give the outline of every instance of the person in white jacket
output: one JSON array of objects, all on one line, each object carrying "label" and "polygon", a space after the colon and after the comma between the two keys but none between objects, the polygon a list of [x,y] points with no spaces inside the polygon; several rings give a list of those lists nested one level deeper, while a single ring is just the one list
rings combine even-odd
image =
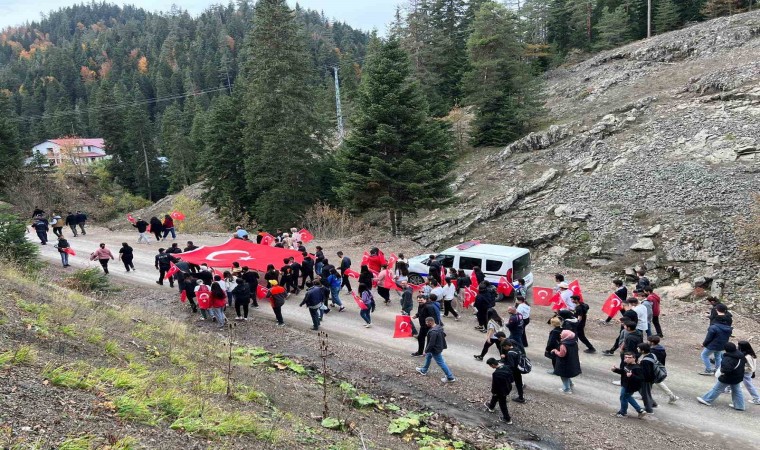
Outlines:
[{"label": "person in white jacket", "polygon": [[746,362],[745,367],[745,371],[743,381],[744,386],[752,398],[750,402],[757,405],[760,405],[760,395],[756,387],[754,386],[753,381],[757,367],[757,357],[751,345],[748,341],[739,341],[737,347],[740,352],[745,355]]}]

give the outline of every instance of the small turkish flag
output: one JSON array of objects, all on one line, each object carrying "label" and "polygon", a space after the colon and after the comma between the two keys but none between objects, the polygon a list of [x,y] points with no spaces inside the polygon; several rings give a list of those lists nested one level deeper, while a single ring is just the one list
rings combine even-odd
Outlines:
[{"label": "small turkish flag", "polygon": [[303,227],[299,232],[301,237],[301,242],[305,244],[313,240],[314,240],[314,238],[313,234]]},{"label": "small turkish flag", "polygon": [[602,307],[602,311],[610,317],[613,317],[620,311],[622,303],[621,299],[613,292],[605,301]]},{"label": "small turkish flag", "polygon": [[540,306],[549,306],[552,304],[553,288],[537,287],[533,286],[533,300],[535,305]]},{"label": "small turkish flag", "polygon": [[267,289],[262,285],[257,285],[256,290],[256,296],[258,299],[262,299],[266,297],[267,293]]},{"label": "small turkish flag", "polygon": [[363,254],[362,259],[360,265],[363,266],[368,265],[369,257],[369,253],[365,251]]},{"label": "small turkish flag", "polygon": [[169,279],[175,274],[181,270],[173,263],[170,264],[170,269],[166,272],[165,277],[164,279],[168,280]]},{"label": "small turkish flag", "polygon": [[471,282],[471,287],[478,289],[477,288],[479,284],[475,273],[474,270],[472,271],[471,272],[470,278]]},{"label": "small turkish flag", "polygon": [[471,286],[471,287],[466,288],[464,291],[464,297],[463,306],[466,310],[468,308],[475,303],[475,301],[477,294],[478,293],[476,289]]},{"label": "small turkish flag", "polygon": [[413,292],[416,291],[418,291],[424,288],[425,284],[426,283],[423,283],[419,284],[410,284],[410,285],[412,288]]},{"label": "small turkish flag", "polygon": [[351,292],[352,295],[354,300],[361,310],[367,310],[368,308],[367,306],[362,300],[356,292]]},{"label": "small turkish flag", "polygon": [[445,285],[446,283],[445,278],[446,280],[446,268],[442,266],[441,269],[440,277],[441,285]]},{"label": "small turkish flag", "polygon": [[578,295],[576,296],[580,297],[580,301],[583,302],[584,301],[580,285],[578,280],[575,280],[570,283],[569,284],[569,288],[573,293],[573,295]]},{"label": "small turkish flag", "polygon": [[186,290],[183,289],[180,294],[180,299],[182,303],[185,303],[187,300],[187,294]]},{"label": "small turkish flag", "polygon": [[412,337],[412,325],[410,316],[402,315],[396,315],[395,326],[393,338],[405,338]]},{"label": "small turkish flag", "polygon": [[506,276],[501,276],[497,288],[497,292],[502,294],[505,296],[509,296],[513,292],[514,288],[508,280]]},{"label": "small turkish flag", "polygon": [[567,305],[564,299],[563,300],[559,293],[555,293],[553,297],[551,299],[551,304],[552,310],[557,311],[567,308]]},{"label": "small turkish flag", "polygon": [[357,279],[359,278],[360,274],[354,270],[349,268],[348,268],[343,271],[343,272],[346,276]]},{"label": "small turkish flag", "polygon": [[63,249],[63,252],[68,254],[72,256],[76,256],[76,252],[70,247],[67,247]]},{"label": "small turkish flag", "polygon": [[393,253],[392,252],[388,261],[387,266],[389,269],[394,267],[396,262],[398,261],[398,257]]},{"label": "small turkish flag", "polygon": [[268,233],[266,233],[262,236],[261,245],[270,246],[271,246],[274,241],[274,236]]},{"label": "small turkish flag", "polygon": [[130,214],[126,214],[128,215],[126,217],[129,222],[133,224],[136,223],[136,219]]},{"label": "small turkish flag", "polygon": [[185,220],[185,216],[184,214],[180,212],[175,210],[169,215],[174,219],[180,221],[181,221]]}]

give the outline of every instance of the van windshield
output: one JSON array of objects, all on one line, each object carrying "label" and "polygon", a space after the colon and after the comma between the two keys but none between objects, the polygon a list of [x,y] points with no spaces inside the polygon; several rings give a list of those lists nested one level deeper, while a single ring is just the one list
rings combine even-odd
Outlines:
[{"label": "van windshield", "polygon": [[436,256],[436,260],[445,268],[449,268],[453,267],[454,260],[454,256],[452,255],[451,255],[440,254]]},{"label": "van windshield", "polygon": [[520,278],[524,278],[531,273],[531,262],[530,253],[526,253],[526,254],[519,257],[513,261],[513,280],[516,280]]}]

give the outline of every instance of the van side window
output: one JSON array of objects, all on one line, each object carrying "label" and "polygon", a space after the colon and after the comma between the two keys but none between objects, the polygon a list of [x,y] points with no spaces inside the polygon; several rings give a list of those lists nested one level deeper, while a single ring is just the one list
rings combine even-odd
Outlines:
[{"label": "van side window", "polygon": [[454,256],[452,255],[439,254],[436,258],[441,264],[444,268],[449,268],[453,267],[454,260]]},{"label": "van side window", "polygon": [[486,267],[485,272],[494,273],[500,273],[501,268],[503,264],[503,262],[502,261],[494,260],[486,260]]},{"label": "van side window", "polygon": [[472,270],[474,266],[482,267],[482,261],[480,258],[476,258],[461,256],[459,262],[459,269],[468,270]]}]

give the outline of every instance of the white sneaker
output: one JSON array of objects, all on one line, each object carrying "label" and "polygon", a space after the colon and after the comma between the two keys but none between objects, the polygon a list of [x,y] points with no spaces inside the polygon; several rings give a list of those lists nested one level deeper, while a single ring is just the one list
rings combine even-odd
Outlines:
[{"label": "white sneaker", "polygon": [[450,379],[446,377],[442,377],[441,380],[441,382],[446,383],[452,383],[456,381],[456,378],[452,378]]},{"label": "white sneaker", "polygon": [[617,380],[613,381],[612,380],[612,384],[618,386],[622,385],[621,384],[621,381]]},{"label": "white sneaker", "polygon": [[711,406],[711,403],[708,402],[701,397],[697,397],[697,401],[702,404],[707,406]]},{"label": "white sneaker", "polygon": [[423,371],[423,368],[421,367],[417,367],[416,370],[419,374],[423,375],[427,375],[427,372]]},{"label": "white sneaker", "polygon": [[372,325],[370,324],[365,324],[364,327],[367,328],[371,328]]}]

